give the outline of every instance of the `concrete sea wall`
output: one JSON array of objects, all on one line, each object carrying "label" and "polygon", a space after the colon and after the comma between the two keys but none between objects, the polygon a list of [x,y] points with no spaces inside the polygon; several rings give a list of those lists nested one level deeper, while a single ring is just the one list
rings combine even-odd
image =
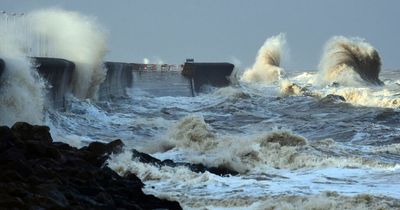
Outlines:
[{"label": "concrete sea wall", "polygon": [[75,65],[73,62],[63,59],[55,58],[37,57],[32,58],[38,72],[41,76],[47,83],[47,90],[48,88],[47,96],[51,103],[54,108],[61,108],[65,106],[66,100],[66,95],[71,92],[72,88],[71,84],[72,80],[72,76],[75,69]]},{"label": "concrete sea wall", "polygon": [[126,96],[126,89],[132,86],[133,78],[132,72],[134,67],[133,64],[118,62],[106,62],[104,63],[106,70],[107,68],[107,73],[106,78],[100,86],[98,94],[101,100],[108,100],[113,97],[117,97]]},{"label": "concrete sea wall", "polygon": [[192,84],[195,92],[200,92],[203,85],[209,85],[213,86],[220,87],[226,86],[230,84],[229,77],[234,69],[234,65],[230,63],[202,63],[186,62],[183,67],[182,74],[183,75],[192,81]]},{"label": "concrete sea wall", "polygon": [[[231,63],[185,63],[183,71],[147,70],[142,69],[143,64],[115,62],[105,62],[104,66],[107,72],[106,77],[101,85],[97,94],[99,100],[110,100],[116,97],[122,97],[127,95],[127,92],[130,88],[142,91],[154,96],[194,96],[201,91],[201,87],[205,84],[219,87],[226,86],[230,83],[228,79],[234,67]],[[59,58],[32,57],[32,62],[43,79],[46,81],[48,104],[54,108],[59,109],[65,109],[68,94],[71,94],[73,87],[72,79],[75,69],[76,71],[74,62]],[[0,58],[0,78],[5,69],[6,63]]]},{"label": "concrete sea wall", "polygon": [[3,60],[1,58],[0,61],[0,78],[4,70],[5,66],[5,64]]}]

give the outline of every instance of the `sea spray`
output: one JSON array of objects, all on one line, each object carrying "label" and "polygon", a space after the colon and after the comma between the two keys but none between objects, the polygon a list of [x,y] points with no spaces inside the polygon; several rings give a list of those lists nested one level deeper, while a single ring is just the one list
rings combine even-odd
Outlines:
[{"label": "sea spray", "polygon": [[366,82],[379,85],[383,83],[378,79],[381,66],[380,56],[374,47],[363,39],[359,38],[348,38],[341,36],[335,36],[326,43],[323,55],[319,67],[319,77],[316,82],[323,85],[334,83],[338,83],[342,85],[351,86],[362,86]]},{"label": "sea spray", "polygon": [[[106,35],[103,29],[99,26],[94,18],[84,16],[76,12],[61,10],[63,9],[46,9],[33,12],[27,16],[33,35],[45,41],[46,46],[44,46],[45,56],[63,58],[73,61],[77,67],[73,77],[73,94],[79,98],[91,98],[95,97],[100,84],[105,78],[106,72],[103,66],[103,59],[107,51],[106,40]],[[44,56],[40,54],[36,56]]]},{"label": "sea spray", "polygon": [[285,34],[282,33],[278,35],[268,38],[258,52],[255,62],[252,67],[246,70],[243,75],[241,79],[246,82],[258,82],[271,83],[279,80],[284,73],[284,71],[281,67],[282,61],[284,56],[287,51]]},{"label": "sea spray", "polygon": [[[331,139],[325,139],[310,142],[303,137],[286,130],[274,130],[267,132],[265,131],[253,134],[239,135],[220,135],[213,130],[212,127],[205,122],[202,116],[188,115],[177,122],[168,132],[168,138],[159,142],[155,147],[152,141],[149,145],[142,148],[147,152],[158,153],[156,152],[167,153],[180,154],[179,157],[191,163],[200,163],[210,167],[224,167],[237,171],[242,174],[255,173],[273,168],[281,168],[293,170],[311,168],[344,167],[389,168],[398,167],[397,165],[382,163],[344,153],[342,154],[342,148],[338,147]],[[325,153],[324,150],[336,150],[338,154]]]},{"label": "sea spray", "polygon": [[290,80],[285,79],[280,81],[280,92],[281,96],[293,96],[302,95],[305,93],[306,89],[301,87],[298,85],[289,81]]},{"label": "sea spray", "polygon": [[[241,210],[245,209],[260,210],[289,210],[293,209],[300,210],[352,210],[379,209],[383,210],[396,209],[400,208],[400,202],[398,199],[382,196],[378,196],[371,194],[361,194],[353,196],[340,195],[339,193],[332,191],[325,191],[314,195],[290,195],[286,194],[278,195],[268,195],[253,197],[246,196],[220,199],[201,196],[194,197],[194,196],[166,194],[159,193],[161,194],[157,196],[162,196],[167,199],[171,199],[178,200],[184,209],[230,209]],[[159,194],[154,190],[148,189],[149,193]]]},{"label": "sea spray", "polygon": [[23,121],[34,124],[39,124],[43,122],[44,96],[44,90],[45,84],[33,67],[31,62],[26,56],[23,43],[21,40],[21,29],[17,23],[7,21],[7,23],[2,22],[0,25],[0,56],[5,62],[5,70],[0,78],[0,124],[10,126],[18,121]]}]

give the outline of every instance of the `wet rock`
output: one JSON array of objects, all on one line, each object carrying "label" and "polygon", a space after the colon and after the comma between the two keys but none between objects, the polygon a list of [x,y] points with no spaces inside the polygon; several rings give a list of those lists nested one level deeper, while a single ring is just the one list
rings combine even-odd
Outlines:
[{"label": "wet rock", "polygon": [[97,202],[101,203],[105,205],[109,208],[113,207],[114,209],[115,207],[115,203],[112,196],[109,194],[103,191],[97,194],[95,198]]},{"label": "wet rock", "polygon": [[124,145],[122,141],[118,139],[106,144],[104,143],[98,142],[94,142],[90,143],[88,147],[87,146],[87,151],[91,151],[90,152],[95,154],[98,155],[106,154],[117,153],[121,152]]},{"label": "wet rock", "polygon": [[47,126],[36,126],[21,122],[15,124],[11,129],[7,127],[0,127],[0,209],[181,209],[178,202],[160,199],[143,193],[142,189],[144,185],[136,175],[129,173],[122,177],[108,167],[104,166],[104,162],[111,153],[122,152],[123,146],[122,140],[118,140],[107,143],[95,142],[86,147],[79,149],[70,146],[64,143],[53,142]]},{"label": "wet rock", "polygon": [[27,206],[23,200],[21,198],[12,196],[5,194],[0,194],[1,197],[0,202],[0,206],[4,208],[5,209],[25,209]]},{"label": "wet rock", "polygon": [[80,154],[82,158],[99,167],[103,165],[106,160],[108,159],[109,155],[113,153],[117,153],[121,152],[124,145],[122,141],[118,139],[113,141],[109,143],[95,142],[90,143],[87,147],[84,147],[80,149]]},{"label": "wet rock", "polygon": [[231,175],[235,175],[239,174],[238,172],[221,166],[219,167],[206,167],[205,165],[201,164],[196,164],[181,162],[175,162],[169,159],[164,160],[162,161],[148,154],[132,149],[132,159],[136,159],[143,163],[152,164],[159,167],[163,166],[176,167],[182,166],[186,167],[192,171],[198,173],[203,173],[207,171],[214,174],[221,176]]},{"label": "wet rock", "polygon": [[0,126],[0,135],[2,138],[0,140],[0,151],[3,151],[13,146],[15,143],[16,138],[13,133],[11,129],[5,126]]},{"label": "wet rock", "polygon": [[44,143],[50,143],[53,141],[49,131],[50,131],[50,128],[46,126],[32,125],[29,124],[25,122],[17,122],[11,128],[15,136],[23,141],[27,140],[31,140],[40,141]]},{"label": "wet rock", "polygon": [[328,94],[328,95],[324,97],[321,100],[320,98],[320,102],[325,103],[332,103],[345,102],[346,100],[343,96],[331,94]]},{"label": "wet rock", "polygon": [[222,167],[210,167],[208,170],[209,172],[220,176],[231,175],[236,175],[240,174],[238,172],[228,168]]},{"label": "wet rock", "polygon": [[132,149],[132,157],[137,159],[141,162],[146,163],[150,163],[156,165],[164,165],[162,161],[156,158],[155,158],[148,154],[140,152],[134,149]]}]

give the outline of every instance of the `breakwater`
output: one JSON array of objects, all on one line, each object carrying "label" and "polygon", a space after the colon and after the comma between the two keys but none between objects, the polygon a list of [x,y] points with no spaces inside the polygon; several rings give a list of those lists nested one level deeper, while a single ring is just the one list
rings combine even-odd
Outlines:
[{"label": "breakwater", "polygon": [[[230,81],[228,79],[235,65],[228,63],[190,63],[186,62],[182,71],[174,70],[165,70],[165,68],[155,69],[149,69],[143,64],[118,62],[105,62],[103,66],[106,72],[106,76],[100,85],[96,97],[100,100],[109,100],[118,97],[126,96],[128,88],[139,89],[155,96],[194,96],[201,91],[202,85],[208,85],[220,87],[229,85]],[[73,94],[74,84],[74,73],[77,67],[74,62],[60,58],[35,57],[30,58],[34,68],[44,80],[46,84],[46,95],[50,106],[56,109],[65,109],[67,105],[67,95]],[[7,63],[0,59],[0,76],[6,69]]]},{"label": "breakwater", "polygon": [[35,57],[31,59],[34,62],[35,66],[42,78],[44,78],[47,83],[47,87],[48,91],[47,94],[48,98],[51,102],[55,108],[64,107],[66,102],[65,96],[72,91],[72,87],[71,85],[73,73],[75,69],[75,64],[72,62],[64,59],[54,58],[39,57]]},{"label": "breakwater", "polygon": [[0,61],[0,78],[4,70],[5,64],[3,60],[1,58]]},{"label": "breakwater", "polygon": [[104,65],[107,70],[107,74],[105,80],[101,83],[100,88],[98,93],[100,99],[106,100],[110,99],[114,97],[120,97],[126,95],[126,88],[132,87],[133,77],[132,72],[134,68],[134,64],[118,62],[105,62]]},{"label": "breakwater", "polygon": [[205,85],[209,85],[219,87],[227,86],[230,82],[228,78],[231,74],[234,68],[234,65],[230,63],[205,63],[185,62],[182,72],[182,75],[189,79],[191,81],[193,89],[195,93],[201,92],[201,87]]}]

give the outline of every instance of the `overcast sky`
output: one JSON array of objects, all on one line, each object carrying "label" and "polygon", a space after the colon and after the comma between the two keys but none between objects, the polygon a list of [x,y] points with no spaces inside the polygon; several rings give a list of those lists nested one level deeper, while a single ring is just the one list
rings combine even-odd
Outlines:
[{"label": "overcast sky", "polygon": [[110,51],[107,56],[107,60],[133,62],[142,62],[144,57],[154,61],[161,60],[167,63],[182,63],[187,58],[193,58],[197,61],[240,61],[242,68],[250,66],[253,62],[258,50],[267,38],[282,32],[286,33],[290,52],[290,58],[286,63],[287,69],[310,70],[316,69],[321,55],[324,43],[334,35],[355,36],[364,38],[379,50],[382,57],[384,68],[400,69],[400,58],[399,54],[400,42],[400,1],[392,0],[280,0],[274,1],[260,0],[138,0],[5,0],[1,0],[0,9],[9,12],[27,12],[41,8],[56,7],[79,12],[83,14],[96,17],[98,21],[108,32],[108,42]]}]

